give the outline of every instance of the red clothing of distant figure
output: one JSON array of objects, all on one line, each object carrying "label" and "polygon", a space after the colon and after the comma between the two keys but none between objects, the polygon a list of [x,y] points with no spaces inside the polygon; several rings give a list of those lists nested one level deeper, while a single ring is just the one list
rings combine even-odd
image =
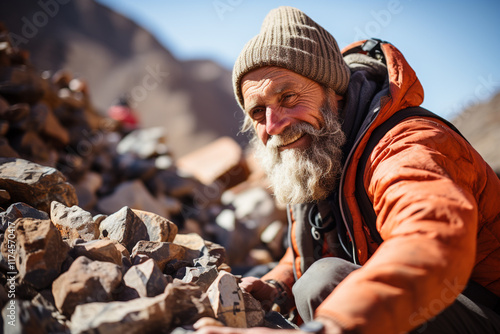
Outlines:
[{"label": "red clothing of distant figure", "polygon": [[138,128],[138,120],[129,106],[125,104],[119,104],[112,106],[108,109],[108,113],[109,117],[120,122],[125,128],[132,130]]}]

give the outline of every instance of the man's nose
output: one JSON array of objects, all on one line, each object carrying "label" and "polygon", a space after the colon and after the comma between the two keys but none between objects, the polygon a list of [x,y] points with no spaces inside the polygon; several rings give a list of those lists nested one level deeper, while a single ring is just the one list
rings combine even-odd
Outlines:
[{"label": "man's nose", "polygon": [[268,135],[276,135],[281,133],[290,123],[290,118],[283,109],[279,108],[267,107],[266,110],[266,131]]}]

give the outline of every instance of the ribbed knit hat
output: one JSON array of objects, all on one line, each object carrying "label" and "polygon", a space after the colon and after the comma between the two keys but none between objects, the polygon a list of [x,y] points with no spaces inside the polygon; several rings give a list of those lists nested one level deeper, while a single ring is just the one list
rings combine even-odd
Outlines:
[{"label": "ribbed knit hat", "polygon": [[297,8],[283,6],[270,11],[264,20],[259,34],[252,38],[244,47],[235,63],[232,75],[234,92],[238,102],[243,109],[244,104],[241,89],[241,79],[247,73],[255,69],[266,66],[276,66],[285,68],[333,89],[337,93],[341,95],[346,92],[350,77],[350,71],[342,56],[336,41],[332,35]]}]

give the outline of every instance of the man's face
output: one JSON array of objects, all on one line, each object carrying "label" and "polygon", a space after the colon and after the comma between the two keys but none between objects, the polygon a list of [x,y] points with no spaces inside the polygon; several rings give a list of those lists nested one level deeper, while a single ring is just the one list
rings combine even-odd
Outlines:
[{"label": "man's face", "polygon": [[324,199],[334,187],[341,168],[341,147],[345,141],[345,135],[340,131],[341,126],[337,118],[337,96],[332,92],[327,96],[323,87],[315,82],[291,71],[277,67],[265,67],[250,72],[242,78],[242,94],[244,99],[245,111],[252,121],[256,136],[252,142],[256,149],[257,154],[268,174],[278,201],[282,203],[291,204],[310,202]]}]

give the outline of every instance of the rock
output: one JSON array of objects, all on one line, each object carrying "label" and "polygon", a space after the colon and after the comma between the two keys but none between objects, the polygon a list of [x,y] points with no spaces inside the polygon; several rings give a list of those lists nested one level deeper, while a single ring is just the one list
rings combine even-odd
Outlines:
[{"label": "rock", "polygon": [[172,242],[177,234],[178,228],[174,223],[165,218],[153,213],[136,209],[132,209],[133,211],[143,222],[146,225],[150,241],[168,242]]},{"label": "rock", "polygon": [[0,231],[5,232],[9,225],[14,223],[18,218],[33,218],[43,220],[49,219],[49,215],[46,212],[38,210],[25,203],[18,202],[13,204],[9,206],[5,212],[0,213],[0,226],[1,224]]},{"label": "rock", "polygon": [[166,212],[159,202],[152,196],[140,180],[135,180],[122,183],[115,189],[114,193],[106,197],[100,199],[97,205],[98,212],[99,211],[106,214],[110,214],[118,210],[124,206],[128,206],[137,209],[155,213],[161,216],[165,216]]},{"label": "rock", "polygon": [[34,106],[32,108],[39,112],[42,110],[46,113],[45,121],[42,126],[41,131],[43,134],[48,136],[54,139],[61,145],[69,145],[70,137],[68,132],[61,124],[57,118],[52,111],[45,103],[41,102]]},{"label": "rock", "polygon": [[187,196],[191,196],[197,189],[202,187],[201,183],[195,179],[184,176],[179,175],[178,171],[174,170],[161,170],[155,174],[152,178],[146,181],[147,186],[150,191],[157,196],[160,194],[165,194],[172,197],[177,198],[181,198]]},{"label": "rock", "polygon": [[164,293],[155,297],[147,298],[140,298],[125,302],[95,303],[90,303],[77,306],[71,318],[71,333],[77,334],[82,333],[131,334],[154,333],[159,333],[170,327],[172,319],[172,310],[166,302],[167,295]]},{"label": "rock", "polygon": [[130,180],[137,179],[146,180],[152,177],[158,170],[156,167],[156,164],[154,160],[145,160],[139,159],[135,156],[130,154],[121,155],[116,158],[116,163],[121,177],[126,180]]},{"label": "rock", "polygon": [[129,252],[132,252],[132,250],[137,243],[142,240],[148,240],[147,228],[140,218],[128,207],[125,206],[117,212],[109,216],[102,221],[99,226],[100,234],[100,238],[108,237],[109,239],[116,240],[124,245]]},{"label": "rock", "polygon": [[178,282],[174,282],[166,286],[165,293],[167,296],[167,300],[166,300],[168,308],[173,314],[173,319],[172,324],[177,326],[186,325],[191,325],[201,318],[208,317],[214,318],[215,316],[208,297],[199,286]]},{"label": "rock", "polygon": [[200,286],[203,291],[206,291],[208,288],[218,276],[217,266],[201,266],[199,267],[185,267],[185,272],[183,276],[182,281],[186,283],[195,283]]},{"label": "rock", "polygon": [[73,313],[76,306],[85,303],[111,301],[113,291],[120,285],[122,278],[122,273],[118,265],[107,262],[93,261],[81,255],[74,261],[69,270],[58,277],[53,283],[52,290],[56,306],[60,312],[69,317]]},{"label": "rock", "polygon": [[19,104],[14,104],[9,106],[5,109],[3,109],[0,115],[2,119],[9,120],[7,121],[13,122],[17,122],[22,120],[28,117],[30,113],[30,107],[28,103],[17,103]]},{"label": "rock", "polygon": [[262,307],[261,303],[257,300],[249,293],[242,290],[245,307],[246,320],[248,328],[262,326],[264,322],[265,311]]},{"label": "rock", "polygon": [[[56,277],[60,274],[62,265],[68,253],[68,247],[62,240],[60,233],[50,220],[46,220],[30,218],[19,218],[7,231],[13,229],[15,234],[15,260],[19,275],[22,281],[28,283],[36,289],[40,290],[49,286]],[[11,238],[6,238],[2,244],[2,255],[7,258],[5,254],[12,254],[7,241]]]},{"label": "rock", "polygon": [[67,206],[77,205],[77,198],[74,189],[66,180],[63,174],[53,168],[39,165],[22,159],[8,158],[0,158],[0,188],[8,191],[13,202],[24,202],[38,209],[50,213],[50,203],[55,200],[62,203]]},{"label": "rock", "polygon": [[247,327],[244,299],[241,289],[239,287],[237,278],[231,274],[224,271],[221,271],[216,279],[208,289],[207,294],[215,314],[215,318],[223,323],[228,327],[245,328]]},{"label": "rock", "polygon": [[52,221],[60,231],[63,238],[73,239],[80,238],[86,241],[97,239],[99,236],[99,226],[94,221],[92,215],[88,212],[75,205],[71,207],[68,207],[54,200],[51,205],[51,219]]},{"label": "rock", "polygon": [[163,271],[167,263],[173,260],[183,261],[186,250],[183,246],[178,245],[174,243],[151,241],[139,241],[133,250],[131,255],[133,259],[134,258],[139,255],[145,255],[154,260],[160,269],[162,271]]},{"label": "rock", "polygon": [[2,315],[4,320],[3,329],[3,333],[39,333],[43,334],[56,333],[67,333],[67,328],[56,320],[57,319],[52,316],[51,311],[40,305],[36,306],[25,300],[11,299],[7,305],[2,309]]},{"label": "rock", "polygon": [[90,259],[95,261],[110,262],[119,266],[123,265],[123,258],[129,258],[129,253],[124,246],[120,244],[115,240],[94,240],[82,243],[74,245],[70,253],[75,259],[80,256],[84,256]]},{"label": "rock", "polygon": [[9,67],[4,67],[0,77],[0,94],[11,103],[24,102],[32,104],[39,100],[43,95],[41,79],[32,66],[11,66]]},{"label": "rock", "polygon": [[97,202],[97,198],[96,194],[98,190],[101,186],[103,182],[102,177],[100,174],[93,172],[88,172],[84,174],[84,175],[80,181],[74,185],[76,194],[78,198],[79,204],[80,207],[85,210],[92,210]]},{"label": "rock", "polygon": [[145,262],[131,267],[126,273],[123,278],[125,285],[137,291],[139,297],[153,297],[163,293],[167,284],[167,280],[152,258]]},{"label": "rock", "polygon": [[182,157],[177,160],[177,165],[179,169],[194,176],[204,184],[209,185],[216,183],[218,188],[222,190],[228,189],[245,180],[249,174],[248,166],[243,158],[243,153],[241,148],[231,137],[222,137],[204,147]]},{"label": "rock", "polygon": [[129,153],[133,154],[141,159],[146,159],[167,153],[168,151],[166,144],[166,140],[165,129],[162,127],[152,127],[154,128],[139,129],[131,132],[121,140],[117,147],[117,152],[120,154],[124,154]]},{"label": "rock", "polygon": [[7,202],[11,199],[10,195],[7,190],[0,189],[0,204],[6,203]]},{"label": "rock", "polygon": [[173,242],[174,243],[182,246],[187,249],[187,253],[185,257],[186,260],[194,261],[205,256],[212,256],[217,258],[216,266],[218,266],[226,262],[226,253],[224,247],[218,244],[203,239],[202,237],[195,233],[190,233],[186,234],[177,234]]},{"label": "rock", "polygon": [[0,137],[0,157],[7,158],[18,158],[20,157],[18,153],[11,147],[7,139],[3,137]]}]

